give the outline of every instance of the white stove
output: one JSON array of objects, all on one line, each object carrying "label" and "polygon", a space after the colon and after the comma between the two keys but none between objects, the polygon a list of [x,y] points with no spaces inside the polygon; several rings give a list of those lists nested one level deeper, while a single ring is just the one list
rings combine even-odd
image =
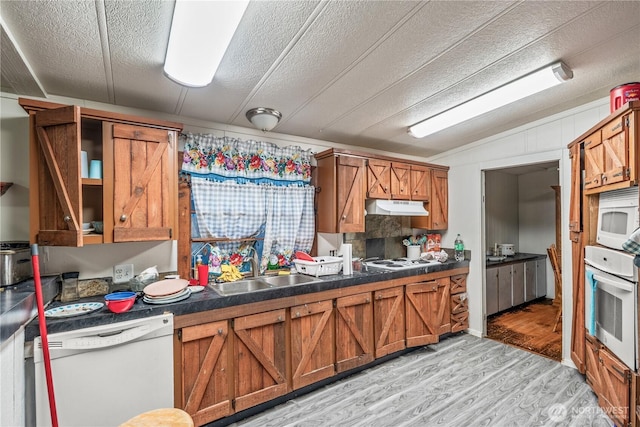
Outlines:
[{"label": "white stove", "polygon": [[439,264],[438,260],[424,260],[420,259],[416,260],[410,260],[406,258],[397,258],[393,259],[390,259],[367,261],[366,266],[372,269],[379,269],[391,271],[395,271],[419,268],[425,268],[432,265]]}]

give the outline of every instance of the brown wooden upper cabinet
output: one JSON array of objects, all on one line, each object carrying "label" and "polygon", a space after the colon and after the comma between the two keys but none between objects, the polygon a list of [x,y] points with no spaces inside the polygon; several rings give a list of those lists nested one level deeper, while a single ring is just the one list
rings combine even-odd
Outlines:
[{"label": "brown wooden upper cabinet", "polygon": [[425,203],[429,216],[412,217],[411,222],[411,227],[432,230],[444,230],[448,228],[448,171],[445,169],[432,169],[429,171],[430,191],[430,200]]},{"label": "brown wooden upper cabinet", "polygon": [[370,158],[367,161],[367,182],[366,198],[371,199],[384,199],[428,201],[430,193],[430,183],[428,182],[429,168],[425,166],[393,161]]},{"label": "brown wooden upper cabinet", "polygon": [[[20,99],[19,103],[30,115],[30,241],[49,246],[82,246],[87,244],[177,239],[177,187],[178,183],[177,136],[182,124],[39,101]],[[101,160],[101,176],[88,177],[82,175],[81,152],[86,152],[88,160]],[[103,234],[84,230],[82,224],[103,221]]]},{"label": "brown wooden upper cabinet", "polygon": [[330,150],[316,156],[317,160],[317,184],[319,191],[317,198],[317,231],[331,233],[364,232],[365,169],[365,159],[357,157],[344,155],[336,155]]},{"label": "brown wooden upper cabinet", "polygon": [[331,233],[364,232],[365,199],[385,199],[423,201],[430,216],[420,217],[412,217],[412,227],[439,230],[447,229],[448,223],[448,167],[408,161],[402,162],[386,156],[376,156],[350,150],[330,149],[315,155],[317,162],[315,181],[318,188],[317,205],[317,231]]},{"label": "brown wooden upper cabinet", "polygon": [[620,109],[614,115],[610,116],[591,129],[585,136],[581,137],[584,151],[584,165],[585,177],[584,184],[585,194],[592,194],[631,186],[638,184],[638,163],[637,142],[638,138],[640,102],[629,102],[628,107]]}]

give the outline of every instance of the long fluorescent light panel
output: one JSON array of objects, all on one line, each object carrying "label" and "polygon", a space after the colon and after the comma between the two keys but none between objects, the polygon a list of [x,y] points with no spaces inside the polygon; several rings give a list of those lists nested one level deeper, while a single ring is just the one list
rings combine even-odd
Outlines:
[{"label": "long fluorescent light panel", "polygon": [[212,1],[177,0],[175,5],[169,42],[164,67],[165,74],[176,82],[185,86],[196,87],[202,87],[210,84],[231,40],[248,5],[249,0]]},{"label": "long fluorescent light panel", "polygon": [[416,138],[421,138],[470,119],[552,87],[572,78],[574,73],[563,63],[558,62],[491,91],[458,106],[409,127],[409,133]]}]

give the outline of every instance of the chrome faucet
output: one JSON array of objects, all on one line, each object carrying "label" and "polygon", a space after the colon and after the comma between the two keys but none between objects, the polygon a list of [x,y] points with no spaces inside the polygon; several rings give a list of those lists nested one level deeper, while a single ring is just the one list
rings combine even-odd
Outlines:
[{"label": "chrome faucet", "polygon": [[252,251],[252,255],[249,259],[249,260],[251,267],[252,277],[258,277],[260,274],[260,269],[257,251],[256,252],[255,248],[251,247],[250,251]]}]

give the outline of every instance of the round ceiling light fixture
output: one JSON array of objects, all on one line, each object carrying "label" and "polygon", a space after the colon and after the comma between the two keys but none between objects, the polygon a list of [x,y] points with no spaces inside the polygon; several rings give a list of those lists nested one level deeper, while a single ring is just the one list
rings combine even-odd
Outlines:
[{"label": "round ceiling light fixture", "polygon": [[254,108],[247,111],[246,114],[247,119],[257,128],[263,131],[269,131],[273,129],[279,122],[283,115],[278,111],[270,108],[258,107],[260,108]]}]

